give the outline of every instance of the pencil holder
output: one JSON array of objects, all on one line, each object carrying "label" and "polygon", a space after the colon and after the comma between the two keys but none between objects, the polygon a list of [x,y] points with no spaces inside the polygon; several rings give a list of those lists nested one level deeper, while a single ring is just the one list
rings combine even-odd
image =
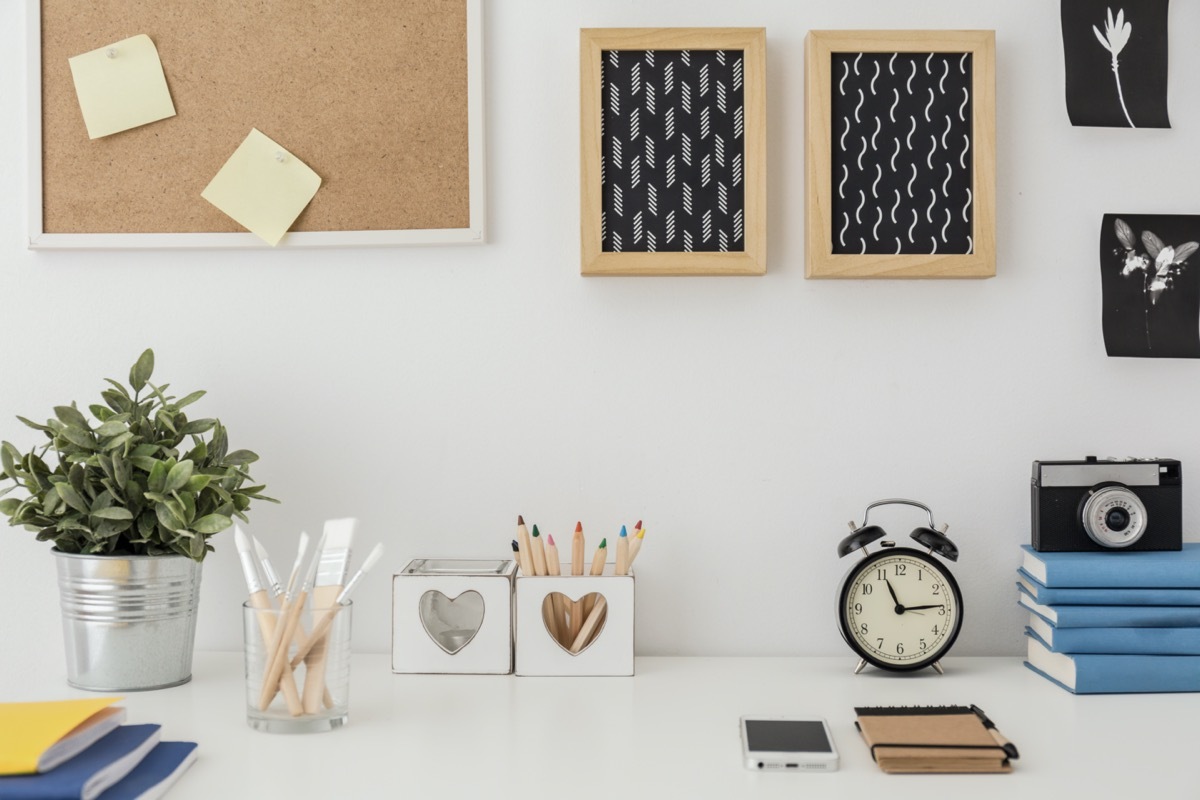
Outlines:
[{"label": "pencil holder", "polygon": [[513,621],[512,598],[516,562],[505,560],[417,559],[410,562],[403,571],[393,576],[393,613],[392,672],[404,673],[511,674],[513,661],[512,625]]},{"label": "pencil holder", "polygon": [[[634,672],[634,575],[614,575],[614,564],[607,564],[603,576],[517,576],[516,581],[516,674],[522,676],[632,676]],[[562,564],[561,571],[569,574],[571,564]]]}]

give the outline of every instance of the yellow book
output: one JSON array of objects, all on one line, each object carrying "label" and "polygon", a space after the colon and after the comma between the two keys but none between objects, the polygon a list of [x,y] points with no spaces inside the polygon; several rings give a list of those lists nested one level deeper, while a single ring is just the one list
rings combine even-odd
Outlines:
[{"label": "yellow book", "polygon": [[48,771],[73,757],[119,725],[125,717],[125,709],[111,706],[122,697],[98,697],[75,700],[42,702],[0,703],[0,775],[30,774]]}]

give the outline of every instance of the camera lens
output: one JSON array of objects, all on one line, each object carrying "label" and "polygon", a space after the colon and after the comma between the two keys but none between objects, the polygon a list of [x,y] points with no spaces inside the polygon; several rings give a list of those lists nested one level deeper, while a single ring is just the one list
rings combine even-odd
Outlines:
[{"label": "camera lens", "polygon": [[1106,524],[1109,529],[1115,532],[1123,532],[1130,522],[1130,514],[1123,508],[1112,508],[1107,513],[1105,519]]},{"label": "camera lens", "polygon": [[1140,498],[1128,487],[1120,484],[1109,484],[1092,487],[1081,511],[1081,523],[1089,538],[1099,546],[1109,549],[1125,548],[1137,542],[1145,532],[1148,521],[1145,507]]}]

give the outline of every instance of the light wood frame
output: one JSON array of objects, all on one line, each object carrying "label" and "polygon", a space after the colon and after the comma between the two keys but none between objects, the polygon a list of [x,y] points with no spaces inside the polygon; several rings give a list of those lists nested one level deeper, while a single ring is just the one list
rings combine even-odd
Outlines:
[{"label": "light wood frame", "polygon": [[[995,40],[994,31],[815,31],[810,31],[806,39],[806,278],[983,278],[995,276]],[[972,53],[973,227],[973,254],[834,254],[832,210],[832,54],[873,52],[894,53]]]},{"label": "light wood frame", "polygon": [[[26,0],[28,163],[28,249],[273,249],[270,245],[250,232],[164,233],[49,233],[44,230],[43,202],[42,121],[42,47],[41,0]],[[485,242],[485,167],[483,49],[483,0],[464,0],[466,7],[467,114],[468,120],[468,226],[461,228],[383,230],[303,231],[288,233],[274,249],[374,246],[456,244],[480,244]]]},{"label": "light wood frame", "polygon": [[[764,28],[650,28],[644,29],[582,29],[580,43],[581,71],[581,274],[586,275],[763,275],[766,270],[766,37]],[[744,249],[739,252],[602,252],[601,221],[602,200],[600,171],[601,151],[602,56],[605,51],[618,50],[739,50],[743,52],[744,122]]]}]

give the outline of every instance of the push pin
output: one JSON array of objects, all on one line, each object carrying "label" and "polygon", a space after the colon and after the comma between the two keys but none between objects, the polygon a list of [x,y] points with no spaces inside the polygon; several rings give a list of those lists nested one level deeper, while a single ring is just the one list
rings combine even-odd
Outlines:
[{"label": "push pin", "polygon": [[285,162],[286,158],[286,154],[281,150],[276,152],[275,156],[275,160],[280,163]]},{"label": "push pin", "polygon": [[109,47],[106,52],[106,56],[110,59],[115,59],[117,55],[117,49],[114,47]]}]

